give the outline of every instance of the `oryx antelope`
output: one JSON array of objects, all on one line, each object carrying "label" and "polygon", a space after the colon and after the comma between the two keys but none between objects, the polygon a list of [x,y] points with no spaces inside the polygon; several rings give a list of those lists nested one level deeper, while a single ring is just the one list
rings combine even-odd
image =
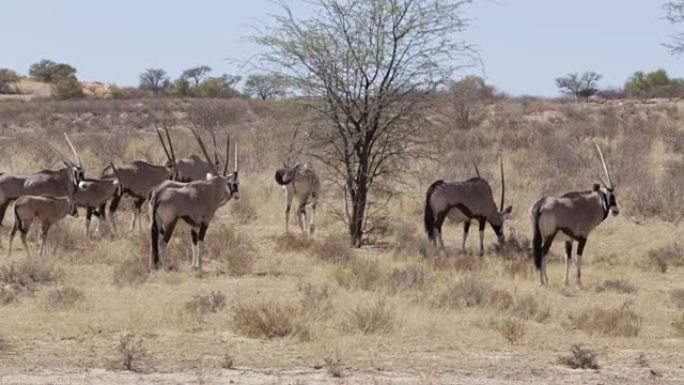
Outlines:
[{"label": "oryx antelope", "polygon": [[[276,171],[275,175],[275,179],[277,183],[285,187],[286,197],[285,222],[285,229],[287,234],[289,231],[289,217],[293,198],[296,197],[298,202],[298,208],[296,214],[297,221],[303,233],[307,233],[314,234],[315,228],[315,215],[320,193],[320,182],[315,170],[306,164],[298,164],[292,167],[284,167]],[[310,221],[306,209],[307,204],[311,206],[311,212]]]},{"label": "oryx antelope", "polygon": [[543,197],[531,206],[530,212],[533,229],[533,245],[534,263],[540,274],[540,280],[543,285],[548,283],[548,277],[546,273],[546,256],[556,235],[560,235],[565,242],[565,284],[569,283],[569,272],[572,255],[573,242],[578,241],[575,264],[577,269],[577,282],[581,286],[581,269],[582,257],[589,233],[605,219],[610,212],[614,216],[619,214],[615,193],[615,187],[604,156],[599,146],[595,145],[607,180],[601,179],[602,185],[595,184],[590,191],[580,192],[571,192],[559,197]]},{"label": "oryx antelope", "polygon": [[[106,220],[106,212],[104,208],[107,202],[122,194],[123,190],[123,186],[118,175],[118,170],[111,162],[109,166],[115,174],[115,179],[96,179],[86,178],[79,183],[79,188],[75,193],[74,197],[77,207],[82,207],[86,209],[85,229],[86,239],[90,239],[90,228],[91,218],[94,213],[98,219],[96,231],[99,231],[102,221]],[[110,215],[110,225],[112,230],[116,232],[116,224]]]},{"label": "oryx antelope", "polygon": [[68,215],[78,216],[74,195],[70,194],[65,197],[33,196],[22,196],[15,201],[13,209],[14,213],[15,221],[9,237],[8,256],[12,254],[12,245],[15,234],[18,230],[27,255],[31,255],[29,247],[26,241],[27,234],[33,221],[39,221],[41,224],[41,235],[39,251],[39,255],[44,255],[47,251],[47,235],[51,226]]},{"label": "oryx antelope", "polygon": [[[235,151],[234,172],[228,173],[230,141],[227,137],[225,159],[223,171],[220,175],[217,169],[213,167],[213,173],[208,174],[205,180],[182,183],[176,182],[164,183],[163,187],[155,189],[151,195],[149,210],[151,225],[151,245],[150,268],[159,268],[161,263],[166,261],[166,249],[178,220],[182,220],[191,226],[192,248],[192,267],[201,271],[202,262],[201,255],[202,246],[207,229],[217,210],[232,198],[238,198],[238,148],[236,142]],[[212,163],[210,158],[199,135],[193,129],[192,131],[208,163]]]},{"label": "oryx antelope", "polygon": [[66,196],[75,192],[80,181],[84,179],[84,169],[80,157],[65,132],[64,136],[76,159],[76,163],[69,161],[55,149],[66,167],[58,170],[44,170],[36,173],[24,175],[18,175],[7,173],[0,175],[0,226],[5,214],[6,209],[11,202],[22,196],[30,195],[41,196],[52,196],[59,197]]},{"label": "oryx antelope", "polygon": [[[112,222],[123,194],[135,198],[133,216],[130,228],[132,232],[137,223],[139,231],[142,227],[140,215],[142,207],[154,188],[164,181],[171,179],[185,182],[204,179],[207,173],[213,172],[213,166],[194,155],[176,160],[175,154],[168,129],[164,123],[163,127],[168,143],[168,148],[157,125],[155,124],[156,131],[167,159],[164,165],[157,165],[141,160],[136,160],[128,164],[117,166],[121,183],[124,188],[113,198],[109,209]],[[116,175],[111,166],[107,166],[101,173],[101,179],[115,179]],[[100,211],[104,211],[103,207]]]},{"label": "oryx antelope", "polygon": [[486,222],[490,224],[500,242],[504,241],[503,225],[513,209],[511,205],[504,209],[505,195],[505,187],[503,165],[501,160],[501,199],[500,208],[496,206],[490,185],[486,180],[478,176],[462,182],[448,182],[441,180],[435,182],[427,189],[424,216],[425,229],[429,238],[436,245],[438,240],[440,248],[444,249],[444,244],[442,236],[442,227],[444,220],[448,217],[452,222],[459,223],[464,222],[464,230],[462,248],[464,253],[470,225],[472,220],[477,220],[479,224],[480,256],[484,256],[484,233]]}]

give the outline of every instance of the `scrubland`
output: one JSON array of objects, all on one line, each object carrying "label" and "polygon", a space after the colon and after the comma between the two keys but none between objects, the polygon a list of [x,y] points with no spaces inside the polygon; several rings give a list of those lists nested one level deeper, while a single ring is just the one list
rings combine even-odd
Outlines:
[{"label": "scrubland", "polygon": [[[60,133],[67,131],[81,153],[89,176],[96,176],[109,161],[124,162],[139,158],[162,162],[163,154],[151,127],[155,119],[169,120],[178,156],[198,151],[185,127],[216,121],[240,142],[241,198],[222,207],[207,233],[205,271],[199,274],[189,269],[189,230],[180,225],[170,246],[172,268],[167,271],[147,271],[148,233],[127,232],[130,211],[119,212],[121,234],[112,237],[104,228],[95,241],[84,240],[83,218],[64,220],[50,235],[53,249],[47,258],[26,258],[19,244],[11,258],[4,256],[11,215],[5,215],[0,266],[0,383],[267,383],[272,384],[375,383],[381,384],[470,383],[474,384],[555,383],[684,383],[684,250],[681,220],[684,213],[684,104],[678,101],[618,101],[601,104],[578,104],[544,101],[505,100],[485,105],[469,105],[470,130],[457,130],[460,108],[447,98],[438,98],[428,127],[418,127],[431,142],[430,156],[412,162],[411,171],[396,177],[399,195],[389,204],[385,227],[362,249],[349,248],[335,212],[342,208],[342,194],[328,178],[325,168],[309,159],[324,179],[324,195],[317,217],[317,235],[302,237],[293,221],[291,235],[284,235],[284,196],[272,176],[283,160],[294,127],[316,127],[317,122],[293,102],[149,100],[112,100],[0,102],[0,163],[4,171],[26,172],[59,166],[58,158],[44,144],[46,140],[65,150]],[[562,283],[562,243],[555,244],[549,259],[550,286],[541,288],[529,254],[530,225],[527,210],[538,197],[591,188],[600,171],[592,143],[601,143],[614,170],[621,216],[608,218],[590,236],[585,254],[582,288],[573,283],[567,287]],[[498,161],[504,158],[507,203],[513,205],[513,217],[506,225],[507,244],[496,247],[492,230],[487,228],[485,258],[476,257],[477,231],[471,232],[466,256],[460,250],[462,227],[445,226],[448,257],[439,256],[427,241],[421,225],[425,189],[436,179],[464,179],[474,175],[473,160],[499,197]]]}]

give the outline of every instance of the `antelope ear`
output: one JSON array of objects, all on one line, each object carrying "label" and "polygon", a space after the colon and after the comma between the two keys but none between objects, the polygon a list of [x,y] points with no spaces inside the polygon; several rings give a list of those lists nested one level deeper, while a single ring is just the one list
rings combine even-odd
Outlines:
[{"label": "antelope ear", "polygon": [[502,211],[502,215],[506,218],[507,218],[511,215],[512,211],[512,206],[508,206]]},{"label": "antelope ear", "polygon": [[594,191],[599,191],[601,187],[599,184],[593,184],[592,189]]}]

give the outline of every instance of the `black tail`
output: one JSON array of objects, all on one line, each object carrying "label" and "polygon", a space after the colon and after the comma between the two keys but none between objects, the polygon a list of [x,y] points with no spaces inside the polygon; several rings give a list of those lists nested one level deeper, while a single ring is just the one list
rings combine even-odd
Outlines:
[{"label": "black tail", "polygon": [[539,220],[541,213],[541,206],[538,201],[534,206],[532,210],[533,238],[532,244],[534,260],[534,263],[537,269],[541,269],[542,263],[543,254],[542,245],[542,237],[541,230],[539,226]]},{"label": "black tail", "polygon": [[158,243],[159,237],[159,228],[157,218],[157,211],[159,204],[158,200],[154,199],[156,200],[150,202],[152,211],[151,212],[151,224],[150,228],[151,234],[151,246],[150,265],[150,269],[156,269],[159,265],[160,260],[159,255],[159,247]]},{"label": "black tail", "polygon": [[21,219],[17,212],[16,207],[14,207],[14,215],[15,219],[13,228],[11,231],[12,235],[16,234],[17,230],[23,233],[23,224]]},{"label": "black tail", "polygon": [[430,200],[431,196],[436,188],[445,182],[442,180],[438,180],[431,185],[427,190],[426,195],[426,200],[424,212],[424,218],[425,230],[430,240],[434,240],[436,235],[435,230],[435,217],[434,213],[430,204]]},{"label": "black tail", "polygon": [[294,173],[289,173],[287,169],[283,168],[284,169],[278,169],[275,174],[275,179],[278,184],[282,185],[286,185],[290,183],[294,175]]}]

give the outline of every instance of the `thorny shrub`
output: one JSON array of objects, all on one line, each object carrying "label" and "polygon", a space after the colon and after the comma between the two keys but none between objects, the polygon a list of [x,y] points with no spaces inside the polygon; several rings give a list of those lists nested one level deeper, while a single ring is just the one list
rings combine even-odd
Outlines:
[{"label": "thorny shrub", "polygon": [[561,356],[558,358],[558,362],[573,369],[592,369],[596,370],[600,368],[597,359],[597,353],[590,347],[580,344],[572,344],[570,355]]},{"label": "thorny shrub", "polygon": [[611,337],[636,337],[640,331],[641,323],[641,319],[630,307],[629,302],[615,308],[595,307],[581,311],[579,314],[571,315],[570,320],[576,328],[582,330],[590,335],[596,334]]},{"label": "thorny shrub", "polygon": [[306,340],[310,339],[310,327],[307,321],[302,308],[294,305],[270,301],[272,302],[246,302],[237,304],[233,311],[232,326],[235,331],[246,336],[253,338],[271,339],[291,336]]},{"label": "thorny shrub", "polygon": [[51,290],[47,295],[46,300],[47,309],[51,311],[62,311],[73,307],[84,297],[83,292],[72,287],[65,287]]}]

